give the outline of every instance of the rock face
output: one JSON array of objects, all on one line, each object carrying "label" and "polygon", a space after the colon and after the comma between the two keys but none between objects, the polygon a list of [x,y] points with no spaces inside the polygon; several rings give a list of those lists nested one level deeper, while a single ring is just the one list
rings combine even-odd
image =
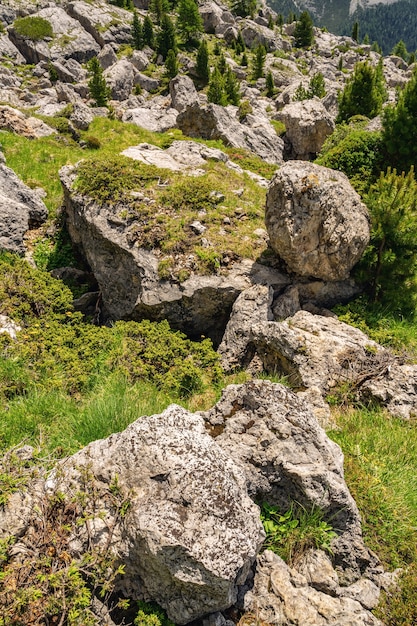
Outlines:
[{"label": "rock face", "polygon": [[[264,538],[258,507],[248,497],[243,473],[211,437],[206,433],[203,418],[172,404],[163,414],[140,418],[120,434],[111,435],[108,439],[94,442],[66,461],[46,483],[47,490],[76,491],[82,483],[82,468],[87,467],[96,492],[96,500],[92,507],[95,511],[106,511],[105,519],[91,515],[89,540],[95,543],[110,540],[112,548],[126,568],[121,585],[134,597],[150,597],[166,609],[169,617],[177,624],[184,624],[205,614],[227,608],[236,601],[238,586],[244,582]],[[129,495],[130,507],[125,518],[114,519],[108,501],[115,475],[121,492]]]},{"label": "rock face", "polygon": [[351,269],[360,258],[369,240],[369,218],[366,208],[344,174],[306,162],[289,161],[277,172],[271,182],[267,198],[265,219],[271,247],[285,262],[290,271],[300,276],[317,278],[330,281],[346,279]]},{"label": "rock face", "polygon": [[266,381],[254,381],[243,385],[231,385],[224,390],[221,400],[208,412],[203,414],[219,445],[245,472],[249,495],[258,501],[266,501],[277,506],[283,511],[287,511],[295,500],[309,510],[314,506],[320,508],[339,535],[332,543],[339,579],[349,584],[360,578],[365,571],[373,571],[378,562],[365,546],[362,539],[359,512],[343,478],[343,455],[339,447],[328,438],[305,403],[286,387]]},{"label": "rock face", "polygon": [[325,140],[334,131],[334,121],[322,103],[318,100],[313,99],[299,102],[294,102],[285,106],[277,115],[277,118],[285,124],[286,129],[285,138],[289,145],[289,151],[291,158],[305,160],[315,158],[316,154],[320,151]]},{"label": "rock face", "polygon": [[[257,568],[253,590],[246,594],[245,601],[245,609],[255,613],[259,619],[268,624],[275,626],[384,626],[381,622],[370,613],[358,600],[343,596],[333,597],[338,589],[332,589],[333,593],[324,593],[308,584],[308,579],[296,569],[290,567],[276,555],[269,551],[265,551],[258,559]],[[377,587],[370,581],[366,581],[375,587],[377,598],[379,594]],[[318,573],[323,577],[323,569]],[[329,581],[334,582],[330,577]]]},{"label": "rock face", "polygon": [[253,284],[273,281],[275,272],[249,260],[240,261],[231,266],[226,273],[207,276],[193,275],[182,283],[177,281],[161,280],[158,274],[158,259],[152,251],[137,246],[131,241],[130,226],[118,217],[121,207],[101,206],[75,192],[73,186],[76,175],[74,168],[66,167],[59,172],[64,189],[67,226],[72,239],[85,256],[98,282],[106,311],[112,319],[150,319],[156,322],[166,318],[173,328],[186,332],[190,337],[199,338],[204,334],[219,343],[224,332],[233,302],[241,292]]},{"label": "rock face", "polygon": [[319,387],[324,394],[339,383],[354,383],[365,373],[370,373],[373,369],[372,364],[385,363],[387,365],[390,360],[389,353],[359,330],[348,325],[334,318],[314,315],[306,311],[300,311],[283,322],[266,322],[254,325],[252,329],[252,337],[267,371],[281,371],[287,374],[295,386],[300,388]]},{"label": "rock face", "polygon": [[207,107],[201,107],[198,103],[194,103],[181,112],[177,118],[177,126],[187,135],[191,137],[201,137],[207,139],[222,139],[228,146],[244,148],[256,154],[269,163],[276,164],[282,164],[283,140],[276,135],[274,130],[267,120],[260,122],[258,126],[251,127],[240,123],[230,109],[210,103]]},{"label": "rock face", "polygon": [[5,106],[0,106],[0,129],[9,131],[28,138],[35,138],[48,136],[57,132],[40,120],[33,117],[29,117],[22,113],[20,111],[9,106],[3,105]]},{"label": "rock face", "polygon": [[3,164],[0,164],[0,248],[12,252],[19,254],[24,254],[25,248],[23,239],[25,234],[28,230],[37,226],[46,220],[47,216],[47,208],[39,198],[37,194],[24,184],[12,170]]}]

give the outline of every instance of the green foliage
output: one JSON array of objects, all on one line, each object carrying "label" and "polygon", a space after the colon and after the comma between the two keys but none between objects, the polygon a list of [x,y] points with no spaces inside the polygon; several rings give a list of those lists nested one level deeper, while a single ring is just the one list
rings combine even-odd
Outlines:
[{"label": "green foliage", "polygon": [[167,14],[170,10],[169,0],[150,0],[149,7],[149,11],[154,17],[156,23],[162,26],[161,22],[163,15]]},{"label": "green foliage", "polygon": [[102,203],[116,203],[122,200],[127,202],[131,201],[130,191],[140,190],[150,182],[158,178],[166,172],[155,167],[135,161],[127,157],[120,155],[119,156],[96,158],[83,161],[79,164],[75,186],[80,193],[85,194]]},{"label": "green foliage", "polygon": [[376,116],[381,111],[386,95],[386,90],[382,75],[382,69],[375,69],[367,62],[360,62],[355,65],[353,74],[348,80],[344,88],[339,97],[339,111],[337,121],[339,122],[346,121],[350,118],[356,115],[363,115],[372,118]]},{"label": "green foliage", "polygon": [[143,24],[138,15],[137,11],[134,11],[132,25],[132,39],[133,45],[135,49],[140,50],[144,47],[145,42],[144,39],[143,28]]},{"label": "green foliage", "polygon": [[393,589],[382,593],[382,599],[374,611],[375,616],[384,622],[385,626],[410,626],[417,623],[417,564],[412,564],[401,572],[398,580]]},{"label": "green foliage", "polygon": [[176,50],[170,49],[168,52],[167,57],[165,63],[167,77],[171,79],[178,75],[179,67]]},{"label": "green foliage", "polygon": [[293,504],[289,510],[283,513],[275,506],[263,502],[261,510],[261,518],[266,535],[263,548],[269,549],[276,553],[288,563],[293,565],[309,548],[321,549],[331,553],[331,542],[337,535],[330,524],[324,520],[324,512],[315,506],[309,511],[298,503]]},{"label": "green foliage", "polygon": [[353,123],[352,125],[343,124],[337,127],[335,131],[324,144],[320,155],[316,160],[317,164],[344,172],[350,178],[351,182],[358,192],[362,193],[366,191],[371,183],[376,180],[383,165],[384,157],[383,144],[380,132],[372,132],[361,130],[358,124]]},{"label": "green foliage", "polygon": [[13,26],[17,33],[22,36],[35,41],[53,37],[53,32],[51,23],[47,20],[38,16],[27,16],[18,18],[15,20]]},{"label": "green foliage", "polygon": [[192,211],[196,216],[199,211],[207,211],[214,207],[216,203],[216,199],[212,194],[212,187],[206,178],[185,177],[180,179],[172,184],[162,193],[160,198],[162,202],[171,208],[176,214],[180,215],[187,211]]},{"label": "green foliage", "polygon": [[109,88],[108,88],[103,74],[103,70],[97,57],[93,57],[89,63],[89,69],[91,76],[88,85],[91,97],[94,101],[95,105],[99,107],[106,106],[109,98]]},{"label": "green foliage", "polygon": [[225,92],[228,103],[233,105],[238,106],[240,101],[240,92],[239,83],[234,72],[229,66],[227,69],[225,77]]},{"label": "green foliage", "polygon": [[413,169],[407,174],[397,175],[397,171],[388,169],[386,174],[381,173],[379,179],[363,198],[371,214],[371,236],[370,243],[358,267],[358,277],[366,284],[371,300],[388,301],[391,306],[397,307],[405,314],[411,314],[414,310],[417,287],[416,279],[417,263],[417,185]]},{"label": "green foliage", "polygon": [[300,16],[298,20],[294,31],[295,45],[298,48],[307,48],[312,46],[314,42],[313,22],[311,16],[307,11],[303,11]]},{"label": "green foliage", "polygon": [[248,16],[253,17],[256,9],[256,0],[231,0],[231,9],[234,14],[241,17],[246,17]]},{"label": "green foliage", "polygon": [[242,122],[246,117],[248,115],[253,113],[253,109],[249,101],[247,100],[242,100],[239,106],[239,120]]},{"label": "green foliage", "polygon": [[153,602],[138,602],[138,613],[134,621],[134,626],[174,626],[173,622],[167,618],[165,611],[160,606]]},{"label": "green foliage", "polygon": [[275,93],[275,88],[273,76],[270,70],[267,74],[266,79],[266,95],[271,98],[274,97]]},{"label": "green foliage", "polygon": [[155,44],[155,39],[153,25],[149,15],[145,15],[143,22],[143,35],[144,45],[148,45],[149,47],[153,48]]},{"label": "green foliage", "polygon": [[324,78],[322,72],[317,72],[319,73],[314,74],[309,82],[308,90],[300,83],[294,94],[293,101],[300,101],[312,98],[314,97],[323,98],[326,94]]},{"label": "green foliage", "polygon": [[156,40],[156,49],[157,53],[161,55],[164,60],[167,56],[170,49],[176,51],[177,50],[175,26],[168,14],[164,13],[161,18],[160,29],[157,35]]},{"label": "green foliage", "polygon": [[397,104],[386,107],[383,117],[383,139],[388,155],[388,161],[391,166],[396,167],[398,171],[408,171],[417,161],[417,143],[409,139],[415,137],[417,132],[417,70],[415,70],[411,78],[402,91],[399,96]]},{"label": "green foliage", "polygon": [[264,70],[266,55],[266,48],[262,45],[258,45],[255,51],[255,55],[253,61],[253,79],[256,80],[264,76]]},{"label": "green foliage", "polygon": [[209,80],[210,76],[209,59],[209,54],[206,40],[202,39],[199,46],[197,53],[196,60],[196,71],[199,78],[202,82],[206,84]]},{"label": "green foliage", "polygon": [[357,42],[359,42],[359,25],[358,21],[355,21],[352,28],[352,32],[351,35],[353,40]]},{"label": "green foliage", "polygon": [[203,31],[203,23],[199,11],[198,6],[195,0],[180,0],[178,6],[177,30],[186,45],[195,45],[198,41]]},{"label": "green foliage", "polygon": [[227,97],[225,91],[224,78],[217,67],[215,67],[211,74],[207,95],[208,101],[218,105],[227,106]]}]

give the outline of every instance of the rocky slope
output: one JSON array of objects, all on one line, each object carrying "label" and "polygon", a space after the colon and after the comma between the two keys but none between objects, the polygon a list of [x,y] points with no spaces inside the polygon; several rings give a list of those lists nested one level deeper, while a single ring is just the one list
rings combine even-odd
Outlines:
[{"label": "rocky slope", "polygon": [[[66,147],[89,150],[89,128],[95,118],[111,116],[151,132],[173,131],[162,147],[145,142],[125,148],[121,154],[76,159],[59,171],[64,197],[62,212],[71,241],[93,274],[100,293],[87,294],[107,323],[120,319],[165,319],[192,337],[210,336],[217,345],[224,370],[287,374],[294,390],[262,380],[225,388],[221,400],[206,413],[192,413],[176,405],[157,415],[141,417],[124,431],[94,443],[29,481],[29,488],[16,491],[0,510],[0,539],[17,541],[8,556],[12,568],[41,556],[34,548],[34,534],[58,519],[63,523],[60,559],[70,563],[104,551],[116,573],[117,589],[125,597],[158,601],[176,624],[204,618],[217,626],[228,623],[222,612],[234,607],[275,625],[381,625],[371,612],[389,581],[377,557],[363,543],[359,511],[344,481],[342,452],[322,430],[331,417],[325,396],[336,386],[349,381],[356,396],[382,404],[392,414],[409,420],[417,412],[417,370],[348,325],[338,321],[328,309],[359,294],[349,274],[369,241],[369,215],[345,175],[310,163],[334,128],[338,94],[357,61],[366,59],[377,66],[379,55],[349,39],[315,29],[315,47],[302,51],[293,47],[294,24],[270,28],[274,14],[264,6],[254,19],[234,17],[225,5],[209,0],[199,6],[208,40],[222,44],[226,63],[238,79],[246,115],[236,106],[207,103],[207,93],[196,78],[196,55],[185,48],[179,56],[180,74],[168,82],[163,64],[149,47],[134,51],[130,48],[132,12],[101,2],[22,3],[10,0],[0,6],[3,31],[0,37],[0,130],[33,140],[51,136]],[[270,551],[260,552],[264,535],[257,505],[266,501],[284,514],[296,503],[306,510],[319,510],[335,532],[327,549],[311,548],[288,565]],[[31,232],[48,218],[41,191],[30,189],[4,162],[0,166],[0,248],[26,256]],[[265,69],[271,72],[275,93],[267,97],[265,78],[254,79],[231,45],[241,37],[249,52],[261,44],[266,48]],[[86,62],[94,56],[99,58],[111,95],[110,108],[92,106]],[[386,57],[383,68],[391,100],[414,70],[397,57]],[[52,32],[39,40],[21,34],[18,18],[25,14],[48,21]],[[320,72],[324,78],[326,95],[294,101],[299,86],[308,89],[311,77]],[[96,597],[94,624],[114,624]],[[278,170],[270,182],[254,170],[261,161]],[[20,329],[1,315],[2,331],[13,340]],[[23,460],[32,458],[33,450],[20,449]],[[140,3],[139,15],[147,15],[147,7]]]}]

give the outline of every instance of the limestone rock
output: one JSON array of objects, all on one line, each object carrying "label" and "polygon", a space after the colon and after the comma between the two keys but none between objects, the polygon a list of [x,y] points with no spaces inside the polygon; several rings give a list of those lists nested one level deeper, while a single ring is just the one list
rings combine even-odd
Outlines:
[{"label": "limestone rock", "polygon": [[417,416],[417,365],[394,363],[389,363],[377,375],[368,380],[364,381],[359,390],[359,396],[365,400],[371,400],[385,406],[392,415],[406,419],[411,419]]},{"label": "limestone rock", "polygon": [[101,48],[106,44],[113,43],[119,44],[131,42],[131,30],[132,14],[128,11],[113,5],[111,6],[105,2],[95,1],[93,4],[80,0],[68,4],[68,13],[81,24],[86,31],[91,35]]},{"label": "limestone rock", "polygon": [[18,110],[6,105],[0,106],[0,129],[9,131],[31,139],[48,136],[57,132],[55,130],[37,118],[27,116]]},{"label": "limestone rock", "polygon": [[89,125],[94,120],[94,115],[92,109],[86,105],[76,102],[73,107],[73,110],[69,118],[74,127],[81,130],[88,130]]},{"label": "limestone rock", "polygon": [[52,5],[42,9],[33,15],[43,18],[50,22],[53,30],[53,39],[49,42],[44,40],[36,41],[23,37],[19,34],[13,28],[9,29],[9,36],[14,44],[25,58],[28,63],[37,63],[42,60],[52,60],[73,58],[80,63],[84,63],[99,53],[100,47],[89,33],[85,31],[78,21],[70,17],[62,7]]},{"label": "limestone rock", "polygon": [[339,172],[310,163],[294,161],[289,161],[282,166],[272,179],[267,197],[265,219],[271,247],[285,262],[289,270],[297,275],[331,281],[346,279],[355,263],[359,260],[369,240],[369,219],[367,209],[351,186],[346,176]]},{"label": "limestone rock", "polygon": [[292,317],[282,322],[267,322],[255,325],[252,329],[252,336],[267,371],[281,371],[289,376],[295,386],[303,388],[317,386],[325,393],[338,384],[349,382],[353,383],[365,372],[369,374],[374,370],[378,371],[380,364],[390,360],[389,353],[359,330],[331,317],[325,317],[300,310]]},{"label": "limestone rock", "polygon": [[47,219],[47,209],[36,193],[24,184],[12,170],[3,164],[0,164],[0,249],[6,250],[20,254],[24,254],[25,250],[23,239],[25,234],[29,229],[38,226]]},{"label": "limestone rock", "polygon": [[269,163],[282,164],[283,140],[276,135],[275,131],[267,120],[260,120],[258,125],[251,127],[240,123],[236,117],[236,110],[232,107],[223,107],[219,105],[211,104],[205,107],[196,103],[189,106],[178,115],[177,126],[187,135],[191,137],[201,137],[207,139],[222,139],[226,145],[244,148],[256,154]]},{"label": "limestone rock", "polygon": [[[45,484],[49,492],[57,489],[69,493],[80,488],[83,479],[82,468],[87,467],[96,491],[95,502],[91,505],[90,537],[79,535],[78,541],[104,542],[109,538],[111,549],[126,568],[121,584],[130,597],[139,598],[145,594],[165,608],[170,618],[177,624],[185,624],[207,613],[226,609],[236,601],[238,586],[244,582],[264,538],[258,507],[248,498],[243,473],[205,431],[203,418],[172,404],[162,414],[140,418],[121,433],[111,435],[108,439],[94,442],[65,461]],[[124,519],[110,508],[109,499],[115,475],[120,492],[129,494],[130,506]],[[94,511],[106,511],[105,519],[94,518]]]},{"label": "limestone rock", "polygon": [[132,123],[142,128],[155,132],[164,132],[175,127],[178,113],[174,108],[166,108],[155,106],[150,107],[144,106],[142,107],[129,108],[122,114],[122,121]]},{"label": "limestone rock", "polygon": [[189,106],[198,103],[198,95],[193,82],[188,76],[179,75],[170,80],[169,87],[173,108],[180,112],[184,111]]},{"label": "limestone rock", "polygon": [[[100,52],[97,56],[101,66],[104,70],[109,68],[117,62],[117,56],[113,48],[110,44],[106,44],[100,51]],[[133,64],[133,59],[132,62]],[[139,69],[141,68],[136,68]]]},{"label": "limestone rock", "polygon": [[199,11],[203,21],[204,29],[206,33],[221,33],[222,29],[226,26],[235,22],[234,18],[226,6],[212,0],[208,0],[199,7]]},{"label": "limestone rock", "polygon": [[253,589],[245,596],[245,609],[256,613],[259,619],[273,626],[382,626],[384,625],[357,601],[347,597],[333,597],[309,586],[306,578],[287,565],[276,554],[267,551],[258,557],[257,570]]},{"label": "limestone rock", "polygon": [[21,330],[21,327],[14,322],[8,317],[4,315],[0,315],[0,334],[7,333],[12,340],[15,340],[17,337],[17,332]]},{"label": "limestone rock", "polygon": [[121,59],[104,71],[104,76],[109,87],[110,87],[112,99],[121,101],[127,99],[131,93],[135,82],[137,71],[130,61],[126,59]]},{"label": "limestone rock", "polygon": [[311,99],[298,102],[294,102],[285,106],[277,115],[276,117],[285,124],[286,129],[285,138],[290,145],[290,151],[292,158],[297,159],[308,160],[315,157],[318,152],[320,151],[325,140],[334,130],[334,121],[322,103],[317,99]]},{"label": "limestone rock", "polygon": [[244,385],[230,385],[225,389],[219,402],[210,410],[203,415],[218,444],[245,472],[249,494],[258,501],[265,501],[276,506],[285,513],[290,507],[292,502],[298,502],[308,510],[315,506],[323,511],[325,519],[337,530],[338,536],[332,543],[333,557],[340,579],[352,583],[359,579],[364,572],[374,570],[379,562],[363,544],[359,512],[344,480],[343,473],[343,455],[338,445],[331,441],[317,422],[309,407],[290,390],[282,385],[260,380],[254,380]]}]

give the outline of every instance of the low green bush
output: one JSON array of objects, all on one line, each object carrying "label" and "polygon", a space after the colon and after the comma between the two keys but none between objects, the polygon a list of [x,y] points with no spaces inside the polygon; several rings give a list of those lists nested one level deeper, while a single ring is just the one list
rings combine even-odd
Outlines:
[{"label": "low green bush", "polygon": [[38,16],[27,16],[25,17],[17,18],[13,25],[16,32],[20,35],[35,41],[53,37],[53,31],[51,23],[47,20]]}]

